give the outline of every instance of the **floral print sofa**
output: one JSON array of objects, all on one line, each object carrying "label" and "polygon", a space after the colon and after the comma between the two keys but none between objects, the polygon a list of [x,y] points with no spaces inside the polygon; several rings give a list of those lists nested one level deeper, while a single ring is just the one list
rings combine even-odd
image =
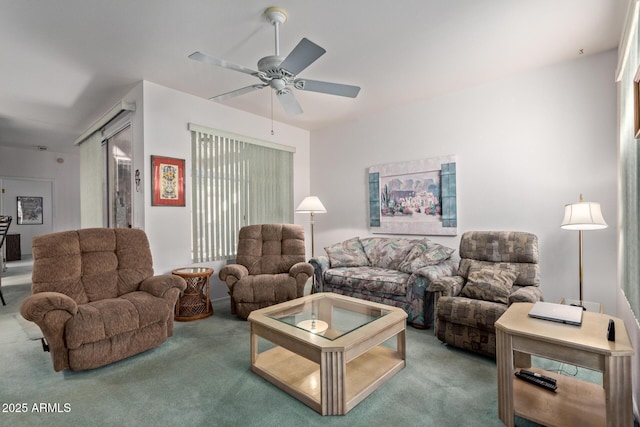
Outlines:
[{"label": "floral print sofa", "polygon": [[418,328],[430,328],[433,320],[433,296],[427,289],[432,281],[442,277],[456,274],[459,259],[451,259],[454,250],[425,238],[412,239],[397,237],[375,237],[363,238],[356,237],[325,248],[326,255],[313,258],[309,261],[314,267],[316,292],[332,292],[402,308],[407,312],[409,323]]}]

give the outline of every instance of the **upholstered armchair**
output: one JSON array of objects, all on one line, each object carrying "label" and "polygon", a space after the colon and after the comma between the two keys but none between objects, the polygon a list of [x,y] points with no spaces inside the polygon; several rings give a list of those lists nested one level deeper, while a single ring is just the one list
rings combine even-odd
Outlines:
[{"label": "upholstered armchair", "polygon": [[131,356],[159,345],[173,334],[173,310],[180,292],[187,288],[184,279],[174,275],[154,276],[151,254],[146,234],[139,229],[123,229],[93,228],[54,233],[34,237],[32,243],[33,253],[32,294],[21,303],[20,312],[25,319],[35,322],[41,329],[52,357],[54,370],[60,371],[68,368],[75,371],[96,368]]},{"label": "upholstered armchair", "polygon": [[305,259],[304,229],[301,225],[287,224],[264,224],[241,227],[239,235],[236,263],[224,266],[219,273],[219,278],[228,285],[231,302],[231,312],[246,320],[251,311],[303,296],[305,284],[313,274],[313,268]]},{"label": "upholstered armchair", "polygon": [[533,302],[544,299],[540,287],[540,271],[538,261],[538,238],[533,234],[522,232],[492,231],[473,231],[464,233],[461,239],[459,253],[461,258],[457,275],[432,281],[428,290],[434,293],[435,314],[435,333],[438,339],[448,344],[492,357],[496,355],[495,321],[505,312],[509,305],[515,302]]}]

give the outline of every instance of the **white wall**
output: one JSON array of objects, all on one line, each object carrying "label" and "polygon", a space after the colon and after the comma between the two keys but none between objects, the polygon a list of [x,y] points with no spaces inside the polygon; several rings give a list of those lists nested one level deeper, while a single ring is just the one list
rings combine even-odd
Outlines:
[{"label": "white wall", "polygon": [[[0,178],[27,178],[31,180],[45,180],[53,183],[52,212],[52,232],[75,229],[80,228],[79,154],[77,150],[72,153],[60,153],[52,151],[38,151],[34,149],[23,149],[0,146]],[[30,242],[22,241],[22,253],[31,253]],[[7,215],[16,216],[15,212],[6,212]],[[56,159],[62,159],[61,163]]]},{"label": "white wall", "polygon": [[[189,190],[191,186],[190,172],[191,135],[187,128],[189,122],[250,137],[295,147],[294,162],[294,202],[296,206],[309,193],[309,152],[310,132],[275,122],[275,135],[271,136],[271,120],[245,113],[214,102],[170,89],[145,81],[132,90],[123,100],[136,102],[136,110],[132,125],[134,129],[134,145],[140,140],[142,131],[144,138],[144,153],[141,158],[137,149],[134,169],[139,168],[141,172],[144,201],[144,214],[140,216],[140,205],[136,202],[134,226],[144,228],[150,240],[156,273],[167,273],[173,269],[192,265],[191,256],[191,199]],[[186,159],[186,207],[167,207],[151,206],[150,155],[156,155]],[[227,297],[227,287],[217,279],[217,273],[224,262],[204,263],[216,269],[211,284],[212,299]],[[309,217],[296,215],[293,221],[307,226]]]},{"label": "white wall", "polygon": [[536,233],[540,240],[542,288],[547,301],[558,301],[561,297],[578,298],[578,233],[560,229],[565,204],[578,201],[581,191],[587,200],[600,202],[609,229],[584,233],[584,292],[586,300],[602,302],[607,313],[615,313],[617,251],[616,246],[616,91],[613,79],[616,63],[616,51],[611,51],[532,71],[488,84],[417,103],[387,110],[379,114],[313,132],[311,136],[311,191],[321,199],[328,212],[316,217],[316,253],[324,253],[320,248],[351,237],[371,235],[368,226],[368,204],[367,169],[372,165],[457,154],[458,214],[459,236],[432,238],[457,249],[461,233],[470,230],[521,230]]}]

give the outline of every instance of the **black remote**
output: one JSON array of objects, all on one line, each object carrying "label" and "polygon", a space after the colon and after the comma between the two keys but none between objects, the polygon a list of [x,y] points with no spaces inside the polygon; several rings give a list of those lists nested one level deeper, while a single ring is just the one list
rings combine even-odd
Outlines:
[{"label": "black remote", "polygon": [[521,372],[515,372],[515,375],[519,378],[523,380],[531,383],[551,391],[555,392],[557,388],[557,385],[550,383],[536,377],[531,376],[524,374],[519,373]]},{"label": "black remote", "polygon": [[534,377],[539,378],[554,385],[556,385],[556,379],[551,377],[546,376],[535,372],[524,369],[521,369],[519,372],[522,374]]}]

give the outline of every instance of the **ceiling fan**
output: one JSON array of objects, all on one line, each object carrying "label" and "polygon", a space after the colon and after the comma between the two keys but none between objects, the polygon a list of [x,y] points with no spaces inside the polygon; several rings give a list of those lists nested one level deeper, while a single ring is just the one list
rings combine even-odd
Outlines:
[{"label": "ceiling fan", "polygon": [[262,82],[212,97],[211,100],[220,101],[270,86],[275,91],[276,95],[287,114],[294,115],[302,113],[302,109],[293,93],[292,88],[309,91],[354,98],[359,94],[360,87],[342,84],[298,78],[297,75],[324,54],[326,50],[306,38],[302,39],[286,58],[280,57],[279,42],[279,26],[287,21],[287,13],[284,9],[277,7],[268,7],[264,13],[267,20],[275,27],[275,55],[264,57],[257,62],[258,71],[197,51],[191,54],[189,58],[247,74],[257,77]]}]

